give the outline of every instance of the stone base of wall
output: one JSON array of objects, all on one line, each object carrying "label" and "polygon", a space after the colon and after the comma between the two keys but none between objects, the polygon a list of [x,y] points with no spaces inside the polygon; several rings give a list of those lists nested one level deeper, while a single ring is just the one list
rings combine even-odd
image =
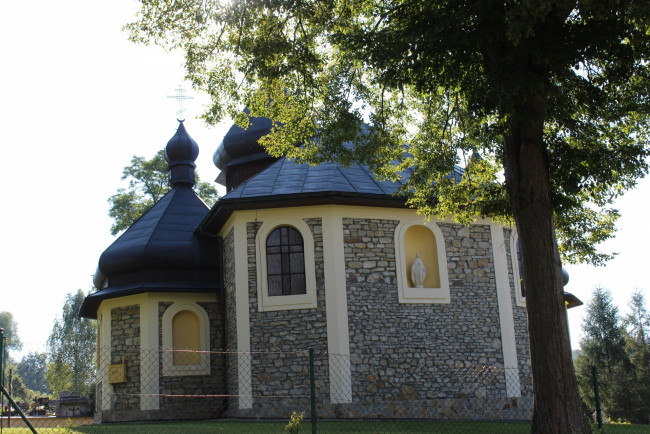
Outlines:
[{"label": "stone base of wall", "polygon": [[[453,398],[426,400],[400,401],[388,401],[380,403],[363,403],[333,404],[326,402],[317,403],[317,418],[322,419],[372,419],[437,420],[466,420],[487,421],[491,420],[516,421],[527,421],[531,419],[533,411],[533,397],[524,397],[512,398],[503,397],[499,398]],[[307,418],[310,414],[310,404],[308,399],[302,400],[275,400],[266,404],[258,402],[254,403],[253,409],[246,409],[242,410],[231,408],[224,413],[222,417],[235,418],[253,418],[288,419],[293,411],[304,412]]]},{"label": "stone base of wall", "polygon": [[193,398],[195,399],[182,398],[162,397],[160,402],[173,411],[165,410],[147,410],[117,411],[100,411],[96,413],[94,419],[95,423],[139,422],[160,421],[173,421],[215,419],[221,417],[225,406],[225,398]]}]

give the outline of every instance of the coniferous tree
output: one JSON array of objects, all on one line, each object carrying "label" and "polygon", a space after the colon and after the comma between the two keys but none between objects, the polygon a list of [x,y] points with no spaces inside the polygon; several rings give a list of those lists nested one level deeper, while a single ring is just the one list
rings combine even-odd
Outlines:
[{"label": "coniferous tree", "polygon": [[608,290],[597,286],[587,306],[586,313],[582,328],[584,335],[580,343],[581,347],[581,353],[576,359],[575,364],[579,390],[583,400],[590,409],[595,409],[595,400],[591,369],[593,365],[597,369],[601,403],[607,416],[612,418],[629,420],[635,405],[634,400],[629,391],[634,383],[634,377],[633,370],[626,352],[625,332],[622,326],[622,320]]},{"label": "coniferous tree", "polygon": [[650,317],[643,294],[638,290],[633,295],[629,304],[630,312],[625,319],[626,351],[634,371],[633,377],[634,381],[628,392],[635,404],[630,415],[632,420],[647,422],[650,415]]}]

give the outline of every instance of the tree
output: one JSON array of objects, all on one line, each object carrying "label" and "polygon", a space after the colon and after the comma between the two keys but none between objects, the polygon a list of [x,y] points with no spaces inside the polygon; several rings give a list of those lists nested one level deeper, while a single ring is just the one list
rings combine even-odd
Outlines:
[{"label": "tree", "polygon": [[43,394],[50,394],[46,373],[48,353],[30,352],[22,358],[22,360],[17,364],[16,369],[17,374],[21,377],[26,387],[36,392]]},{"label": "tree", "polygon": [[641,291],[637,290],[633,295],[629,304],[630,313],[625,319],[624,324],[626,331],[626,351],[634,370],[634,385],[628,392],[636,404],[633,410],[632,419],[640,421],[647,422],[647,418],[650,413],[650,315],[646,307],[645,299]]},{"label": "tree", "polygon": [[[169,168],[165,158],[164,150],[160,150],[152,159],[147,160],[139,156],[133,156],[130,165],[123,169],[122,181],[128,179],[129,183],[128,189],[119,188],[116,194],[107,199],[111,205],[108,215],[115,220],[111,228],[111,234],[115,235],[128,228],[141,216],[154,205],[170,190],[169,183]],[[200,181],[198,173],[195,172],[196,183],[194,188],[199,196],[208,206],[212,206],[218,198],[216,190],[211,184]]]},{"label": "tree", "polygon": [[97,326],[95,321],[79,317],[79,310],[86,295],[83,291],[79,290],[74,294],[67,293],[61,317],[56,319],[47,343],[49,355],[47,370],[47,376],[49,387],[54,395],[63,390],[77,392],[90,395],[94,383],[95,373],[95,356],[97,349]]},{"label": "tree", "polygon": [[576,368],[580,393],[584,401],[591,409],[595,409],[594,393],[591,367],[595,366],[597,370],[601,400],[603,406],[606,410],[607,414],[615,419],[629,419],[634,410],[635,401],[630,393],[634,388],[634,373],[626,351],[625,335],[622,326],[622,320],[618,313],[618,309],[613,303],[610,292],[598,286],[594,292],[591,299],[587,305],[586,314],[582,327],[584,335],[580,343],[581,347],[581,353],[576,359]]},{"label": "tree", "polygon": [[[650,34],[648,28],[650,9],[646,3],[630,0],[595,2],[548,0],[537,2],[496,1],[460,2],[425,0],[360,0],[219,2],[188,0],[169,2],[155,0],[143,2],[138,22],[127,25],[133,41],[160,43],[170,49],[179,48],[185,51],[187,75],[196,87],[209,93],[213,103],[204,116],[211,124],[230,114],[244,127],[249,120],[239,112],[244,104],[253,116],[268,116],[276,122],[272,132],[261,140],[273,155],[284,154],[312,162],[329,160],[365,162],[380,177],[397,179],[405,167],[413,170],[401,193],[426,215],[454,216],[466,224],[478,215],[514,219],[517,225],[524,268],[535,402],[533,432],[585,432],[573,368],[563,296],[560,259],[601,263],[610,256],[596,251],[596,244],[611,236],[618,213],[607,206],[648,171],[648,102]],[[468,160],[460,183],[447,176],[473,148],[484,156]]]},{"label": "tree", "polygon": [[17,325],[13,318],[13,314],[9,312],[0,312],[0,328],[3,328],[4,330],[3,334],[6,340],[5,346],[7,350],[20,350],[22,347],[22,343],[17,333]]}]

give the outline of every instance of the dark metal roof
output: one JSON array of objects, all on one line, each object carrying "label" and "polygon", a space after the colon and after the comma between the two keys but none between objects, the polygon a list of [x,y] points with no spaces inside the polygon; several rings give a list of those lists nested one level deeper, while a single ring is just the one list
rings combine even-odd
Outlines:
[{"label": "dark metal roof", "polygon": [[183,184],[187,184],[191,186],[195,185],[195,177],[194,173],[195,167],[195,161],[199,153],[199,149],[197,143],[190,137],[185,128],[182,121],[179,121],[179,126],[176,133],[169,141],[165,149],[165,158],[169,165],[170,169],[170,175],[169,182],[172,187]]},{"label": "dark metal roof", "polygon": [[194,182],[194,161],[198,154],[198,146],[189,136],[181,122],[175,135],[169,142],[166,149],[166,156],[171,168],[170,183],[173,187],[165,196],[142,216],[101,254],[94,282],[98,291],[86,297],[82,305],[80,315],[84,317],[95,318],[99,306],[103,300],[146,292],[216,292],[220,287],[220,256],[218,240],[198,234],[197,228],[210,210],[191,188]]},{"label": "dark metal roof", "polygon": [[[219,169],[223,169],[227,164],[234,160],[259,154],[269,156],[264,149],[258,142],[259,139],[270,132],[273,124],[270,119],[263,117],[249,117],[250,124],[246,130],[235,124],[229,130],[213,155],[213,162]],[[248,115],[250,110],[246,109],[243,111]]]},{"label": "dark metal roof", "polygon": [[392,195],[397,192],[402,182],[378,181],[373,173],[365,166],[356,164],[346,168],[336,163],[322,163],[316,166],[311,166],[307,164],[296,164],[294,160],[283,158],[274,163],[270,167],[244,183],[226,195],[222,199],[231,200],[247,198],[271,197],[310,193],[336,192],[360,195],[368,194],[377,195]]},{"label": "dark metal roof", "polygon": [[[404,172],[402,181],[379,181],[367,166],[356,164],[346,167],[337,163],[322,163],[316,166],[305,164],[298,164],[292,159],[282,158],[260,173],[243,183],[220,199],[201,225],[201,232],[215,235],[234,210],[326,204],[363,205],[385,207],[406,207],[405,198],[396,195],[403,182],[410,175],[411,171]],[[458,168],[451,176],[459,178],[463,170]]]},{"label": "dark metal roof", "polygon": [[80,315],[86,317],[94,318],[102,300],[145,292],[215,292],[220,288],[219,265],[219,252],[217,240],[195,233],[199,224],[210,210],[188,185],[181,185],[173,189],[128,229],[110,246],[100,256],[98,271],[106,277],[108,285],[84,299]]}]

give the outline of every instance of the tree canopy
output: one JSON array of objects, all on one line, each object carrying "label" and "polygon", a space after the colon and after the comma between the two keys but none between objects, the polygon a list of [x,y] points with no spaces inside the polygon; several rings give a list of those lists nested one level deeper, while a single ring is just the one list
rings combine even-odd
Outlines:
[{"label": "tree canopy", "polygon": [[97,325],[95,321],[79,317],[80,308],[86,295],[81,289],[76,292],[67,294],[61,313],[61,317],[56,319],[47,342],[47,348],[49,355],[47,370],[47,376],[49,388],[55,396],[61,391],[69,391],[87,394],[92,394],[95,375],[95,356],[97,349]]},{"label": "tree canopy", "polygon": [[11,312],[0,312],[0,328],[3,328],[4,330],[3,334],[6,340],[5,346],[7,350],[20,350],[22,347],[22,343],[17,333],[17,325],[15,321]]},{"label": "tree canopy", "polygon": [[609,291],[602,288],[596,288],[588,305],[582,327],[584,335],[580,342],[581,350],[575,361],[579,389],[583,400],[592,412],[595,408],[594,387],[592,376],[592,366],[597,369],[601,402],[606,416],[611,418],[637,422],[646,422],[650,404],[650,346],[645,340],[644,332],[642,325],[645,321],[647,330],[648,314],[643,297],[639,291],[633,295],[630,305],[632,312],[625,320],[620,316]]},{"label": "tree canopy", "polygon": [[[381,178],[396,179],[407,166],[413,170],[401,193],[408,197],[408,203],[426,214],[470,223],[477,215],[516,220],[524,268],[535,397],[533,432],[579,432],[588,430],[581,418],[564,309],[560,260],[602,263],[610,256],[597,250],[597,244],[612,235],[618,212],[610,207],[615,199],[648,171],[648,100],[650,40],[648,3],[631,0],[591,2],[548,0],[532,2],[487,0],[472,2],[417,0],[231,1],[195,0],[143,1],[138,22],[126,25],[134,41],[152,42],[185,51],[187,78],[212,97],[212,105],[203,117],[211,124],[230,114],[244,127],[249,122],[240,110],[246,105],[253,116],[268,116],[276,122],[272,132],[261,140],[273,155],[285,154],[314,163],[332,159],[345,163],[363,161]],[[467,169],[460,182],[453,182],[448,175],[458,163]],[[476,149],[483,158],[467,158]]]},{"label": "tree canopy", "polygon": [[[122,180],[128,180],[128,189],[118,188],[117,193],[108,199],[110,205],[109,216],[115,220],[111,228],[111,234],[115,235],[128,228],[141,216],[154,205],[170,190],[169,183],[169,168],[165,158],[164,150],[160,150],[152,159],[148,160],[140,156],[133,156],[130,165],[125,167],[123,171]],[[215,187],[209,183],[200,181],[198,173],[195,171],[195,189],[198,195],[208,206],[212,206],[218,198]]]}]

